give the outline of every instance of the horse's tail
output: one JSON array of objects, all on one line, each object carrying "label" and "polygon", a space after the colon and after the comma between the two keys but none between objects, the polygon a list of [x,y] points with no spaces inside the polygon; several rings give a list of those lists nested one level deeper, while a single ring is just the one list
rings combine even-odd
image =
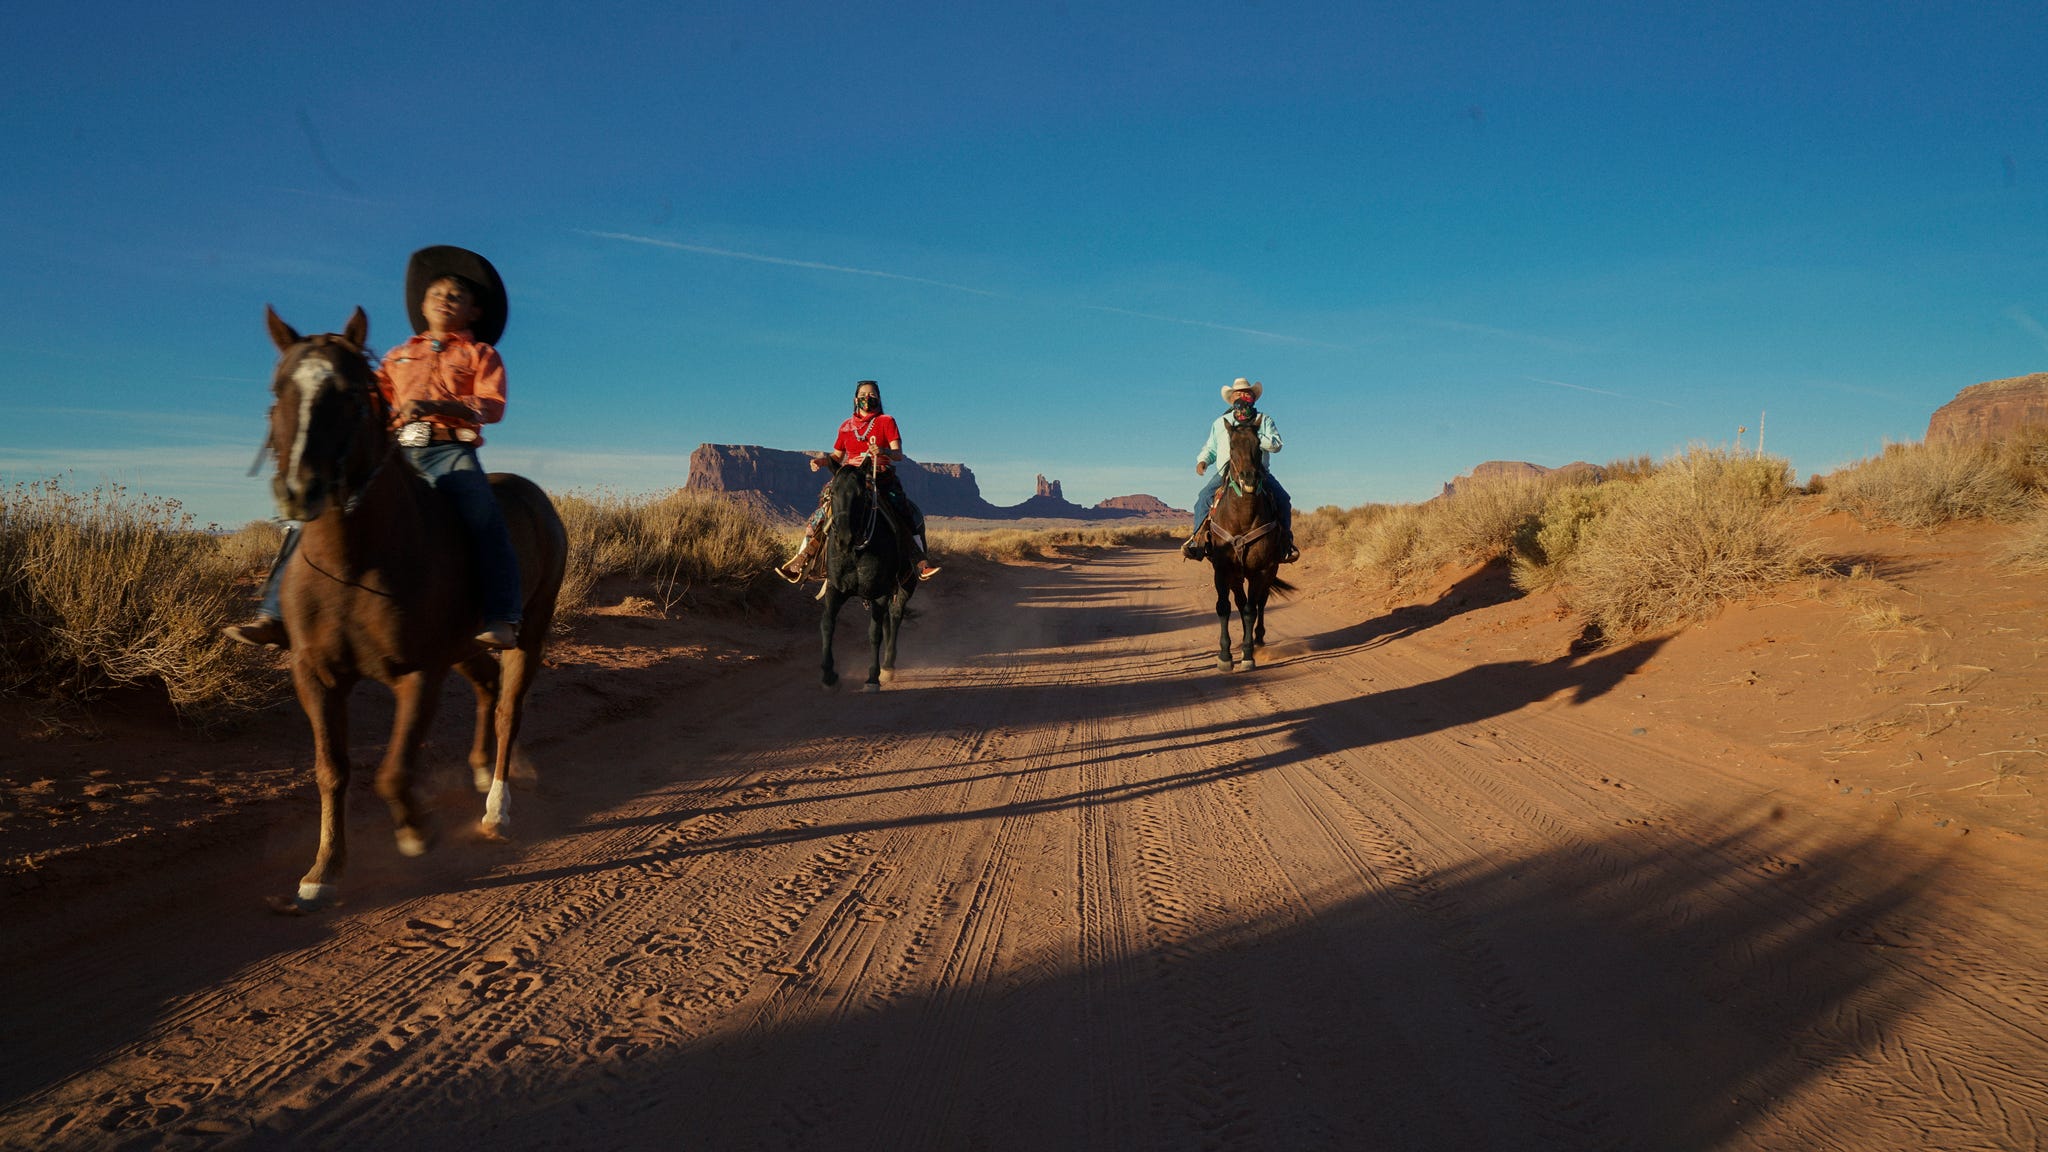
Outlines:
[{"label": "horse's tail", "polygon": [[1272,592],[1289,593],[1297,590],[1296,586],[1281,578],[1276,575],[1268,586]]}]

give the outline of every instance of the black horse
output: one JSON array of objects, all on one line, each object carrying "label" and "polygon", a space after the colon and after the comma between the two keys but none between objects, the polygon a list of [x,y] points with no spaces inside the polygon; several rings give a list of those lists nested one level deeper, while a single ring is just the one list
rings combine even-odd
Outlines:
[{"label": "black horse", "polygon": [[1223,465],[1225,482],[1219,490],[1215,507],[1204,523],[1208,556],[1213,572],[1221,637],[1218,668],[1233,671],[1229,615],[1233,598],[1241,618],[1243,642],[1240,670],[1256,669],[1255,646],[1264,643],[1264,613],[1270,591],[1293,591],[1293,586],[1278,576],[1278,569],[1289,542],[1271,496],[1254,425],[1248,422],[1230,428],[1230,459]]},{"label": "black horse", "polygon": [[822,683],[829,688],[839,681],[834,665],[833,644],[837,615],[847,599],[860,598],[867,602],[870,617],[869,636],[873,656],[863,690],[876,691],[893,677],[897,639],[905,610],[918,584],[916,562],[893,513],[879,493],[870,466],[838,467],[829,485],[829,518],[826,531],[824,605],[820,628],[822,641]]}]

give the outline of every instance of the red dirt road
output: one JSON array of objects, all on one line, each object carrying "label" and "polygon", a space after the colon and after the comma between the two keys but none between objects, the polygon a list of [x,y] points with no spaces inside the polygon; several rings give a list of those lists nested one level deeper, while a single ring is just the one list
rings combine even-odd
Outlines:
[{"label": "red dirt road", "polygon": [[[423,861],[397,858],[380,806],[358,789],[344,905],[316,919],[272,918],[260,898],[289,891],[311,856],[311,801],[265,838],[205,848],[123,881],[13,897],[1,959],[0,1143],[7,1147],[1166,1149],[2040,1148],[2048,1139],[2048,906],[2036,843],[1917,837],[1788,794],[1755,757],[1636,726],[1610,697],[1658,642],[1581,656],[1478,663],[1399,641],[1396,616],[1370,620],[1314,596],[1280,604],[1257,672],[1219,674],[1206,572],[1163,551],[1119,550],[1061,569],[1015,569],[928,603],[906,632],[902,678],[880,696],[820,692],[808,647],[537,744],[541,787],[515,794],[513,847],[475,841],[476,797],[443,796],[444,842]],[[849,611],[841,669],[866,655]]]}]

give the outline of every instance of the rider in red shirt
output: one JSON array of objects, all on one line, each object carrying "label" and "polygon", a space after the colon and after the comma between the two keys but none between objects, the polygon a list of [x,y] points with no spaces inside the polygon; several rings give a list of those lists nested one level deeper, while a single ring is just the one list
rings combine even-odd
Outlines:
[{"label": "rider in red shirt", "polygon": [[[873,457],[877,470],[877,486],[882,495],[906,515],[911,526],[911,537],[919,563],[918,579],[928,579],[940,570],[926,560],[924,515],[907,496],[893,468],[893,460],[903,458],[901,435],[894,418],[884,414],[877,381],[857,381],[854,414],[841,424],[833,448],[825,455],[811,458],[809,467],[814,471],[829,467],[865,465]],[[801,581],[813,555],[821,546],[823,524],[828,508],[829,482],[808,524],[802,545],[794,557],[774,571],[793,584]]]}]

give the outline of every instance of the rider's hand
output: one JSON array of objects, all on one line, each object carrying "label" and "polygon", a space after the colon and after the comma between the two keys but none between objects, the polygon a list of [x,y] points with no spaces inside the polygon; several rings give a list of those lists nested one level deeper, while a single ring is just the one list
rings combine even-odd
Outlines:
[{"label": "rider's hand", "polygon": [[824,466],[824,458],[820,456],[814,456],[809,459],[808,464],[809,470],[815,472],[821,470]]},{"label": "rider's hand", "polygon": [[1205,474],[1208,465],[1206,461],[1198,461],[1195,467],[1198,476]]},{"label": "rider's hand", "polygon": [[422,419],[431,414],[429,410],[431,403],[415,398],[410,398],[401,403],[396,414],[397,421],[401,423],[411,423]]}]

